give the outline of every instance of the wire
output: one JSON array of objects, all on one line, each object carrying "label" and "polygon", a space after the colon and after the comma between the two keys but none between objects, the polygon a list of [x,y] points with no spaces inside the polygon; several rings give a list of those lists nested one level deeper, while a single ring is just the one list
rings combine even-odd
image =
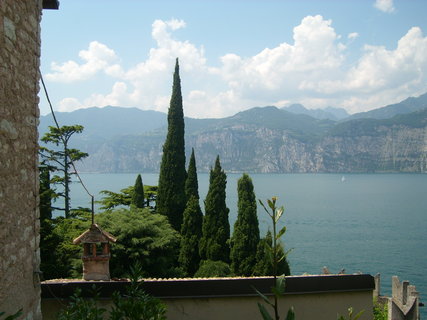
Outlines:
[{"label": "wire", "polygon": [[[91,197],[91,202],[92,220],[92,224],[94,224],[94,196],[91,194],[81,178],[75,166],[74,161],[70,158],[69,157],[70,162],[79,181],[88,195]],[[40,72],[39,70],[41,82],[51,111],[52,115],[57,128],[60,129],[57,119],[55,115],[51,101],[45,84],[43,78],[42,74],[40,69]],[[60,137],[64,144],[65,146],[65,141],[63,137],[61,135]]]}]

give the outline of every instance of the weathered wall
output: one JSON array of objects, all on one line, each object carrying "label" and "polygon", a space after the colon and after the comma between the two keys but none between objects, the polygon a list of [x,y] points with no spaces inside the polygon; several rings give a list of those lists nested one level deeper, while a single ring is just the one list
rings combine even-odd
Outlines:
[{"label": "weathered wall", "polygon": [[[290,294],[285,296],[279,300],[279,305],[280,315],[283,320],[289,308],[293,306],[298,320],[323,320],[336,319],[338,314],[348,317],[348,308],[352,307],[354,311],[354,315],[363,310],[363,314],[360,320],[367,320],[373,318],[373,314],[372,291],[358,291],[354,292],[340,292],[338,293],[330,292],[311,294]],[[264,303],[261,298],[252,296],[237,296],[235,297],[217,297],[213,298],[199,297],[195,297],[175,299],[161,299],[167,305],[167,319],[172,320],[192,320],[196,319],[211,320],[233,320],[237,319],[254,320],[261,319],[257,303]],[[54,320],[61,309],[68,300],[46,299],[42,299],[43,317],[46,320]],[[104,299],[99,301],[99,306],[108,310],[111,308],[111,300]],[[270,313],[272,313],[270,307],[266,306]]]},{"label": "weathered wall", "polygon": [[40,302],[40,285],[38,276],[39,262],[38,183],[37,156],[37,124],[39,116],[38,108],[40,41],[40,24],[42,5],[42,0],[0,0],[0,7],[0,198],[0,310],[10,314],[23,308],[23,317],[27,319],[41,319]]}]

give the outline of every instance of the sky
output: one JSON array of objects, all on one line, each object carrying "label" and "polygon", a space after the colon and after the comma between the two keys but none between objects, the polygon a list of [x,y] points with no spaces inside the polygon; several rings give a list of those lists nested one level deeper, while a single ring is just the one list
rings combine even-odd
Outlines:
[{"label": "sky", "polygon": [[[241,111],[258,106],[272,106],[283,107],[299,102],[309,109],[331,107],[344,108],[350,113],[366,111],[401,101],[411,96],[419,96],[427,91],[427,0],[167,0],[60,0],[60,10],[44,10],[41,25],[41,71],[55,111],[72,111],[82,108],[112,106],[130,107],[167,112],[170,100],[175,59],[179,59],[184,111],[185,116],[196,118],[215,118],[231,116]],[[40,94],[40,110],[43,115],[50,111],[42,89]]]}]

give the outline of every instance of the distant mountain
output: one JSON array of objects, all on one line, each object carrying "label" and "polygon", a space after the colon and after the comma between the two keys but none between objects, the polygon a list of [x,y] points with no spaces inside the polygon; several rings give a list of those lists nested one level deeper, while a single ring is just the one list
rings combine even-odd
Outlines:
[{"label": "distant mountain", "polygon": [[427,93],[426,93],[418,97],[410,97],[398,103],[389,105],[384,107],[365,112],[357,113],[350,116],[347,120],[354,119],[359,119],[363,118],[368,119],[388,119],[393,117],[399,114],[405,114],[420,110],[427,108]]},{"label": "distant mountain", "polygon": [[[71,112],[55,112],[56,117],[60,125],[68,125],[79,124],[84,126],[84,136],[89,136],[95,138],[109,139],[115,136],[129,134],[140,134],[154,130],[162,127],[166,127],[167,123],[167,114],[150,110],[143,110],[136,108],[126,108],[107,106],[102,108],[96,107],[81,109]],[[39,131],[42,133],[46,132],[48,127],[54,125],[52,114],[40,117]]]},{"label": "distant mountain", "polygon": [[[187,157],[194,147],[199,172],[208,172],[218,154],[224,169],[229,172],[262,172],[268,173],[303,172],[427,172],[427,109],[405,114],[400,114],[388,119],[358,119],[337,121],[317,119],[305,114],[297,114],[271,106],[253,108],[223,119],[199,119],[185,118],[186,145]],[[89,153],[89,157],[77,165],[81,170],[88,172],[158,172],[166,133],[166,114],[139,110],[134,108],[107,107],[81,110],[67,114],[57,113],[61,125],[84,124],[85,132],[72,138],[72,146]],[[41,119],[40,136],[50,120],[46,116]]]},{"label": "distant mountain", "polygon": [[306,109],[303,105],[299,104],[293,104],[289,106],[282,109],[297,114],[305,114],[317,119],[327,119],[336,121],[341,120],[348,117],[349,115],[345,109],[339,108],[328,107],[324,109]]}]

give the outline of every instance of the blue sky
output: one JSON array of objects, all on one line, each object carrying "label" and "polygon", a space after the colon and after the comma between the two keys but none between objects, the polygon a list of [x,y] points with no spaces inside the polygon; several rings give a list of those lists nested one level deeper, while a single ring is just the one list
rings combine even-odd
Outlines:
[{"label": "blue sky", "polygon": [[[161,0],[60,0],[60,10],[44,10],[42,21],[42,47],[41,68],[55,111],[68,111],[95,106],[102,107],[108,105],[130,107],[167,112],[171,93],[172,77],[175,58],[179,57],[185,115],[196,118],[223,117],[257,106],[273,105],[281,107],[294,103],[301,103],[308,108],[341,107],[352,113],[373,109],[427,92],[427,0],[301,0],[297,1],[275,0],[192,0],[169,1]],[[45,97],[40,93],[41,114],[47,114],[49,110]]]}]

